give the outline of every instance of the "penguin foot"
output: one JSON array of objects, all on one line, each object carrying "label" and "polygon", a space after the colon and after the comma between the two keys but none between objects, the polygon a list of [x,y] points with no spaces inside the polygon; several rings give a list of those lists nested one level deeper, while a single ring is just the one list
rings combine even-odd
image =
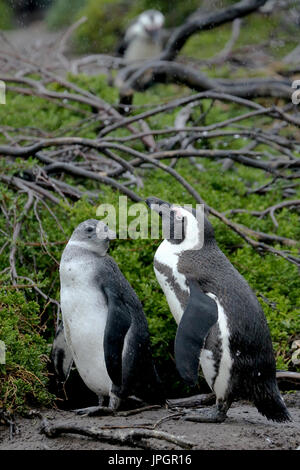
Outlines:
[{"label": "penguin foot", "polygon": [[224,422],[227,416],[226,412],[225,412],[221,410],[216,407],[212,408],[204,408],[200,410],[191,412],[186,412],[188,413],[184,414],[182,418],[187,421],[190,421],[206,423],[220,423]]},{"label": "penguin foot", "polygon": [[122,401],[115,393],[111,392],[109,398],[109,409],[114,410],[112,411],[116,411],[118,410],[120,406]]},{"label": "penguin foot", "polygon": [[116,411],[109,407],[99,406],[92,406],[94,407],[90,407],[73,410],[77,415],[86,416],[106,416],[113,415]]}]

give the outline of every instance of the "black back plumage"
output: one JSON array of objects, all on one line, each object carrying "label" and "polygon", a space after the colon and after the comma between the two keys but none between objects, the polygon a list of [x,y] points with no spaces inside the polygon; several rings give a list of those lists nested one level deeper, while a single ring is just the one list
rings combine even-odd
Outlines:
[{"label": "black back plumage", "polygon": [[50,355],[54,368],[56,378],[59,383],[64,383],[68,379],[73,362],[72,354],[66,342],[64,332],[63,322],[61,321],[57,327]]},{"label": "black back plumage", "polygon": [[[196,210],[186,207],[181,207],[151,196],[145,200],[148,206],[162,216],[162,226],[168,222],[174,225],[174,231],[179,228],[180,237],[174,237],[170,229],[165,237],[169,243],[179,247],[182,242],[182,250],[173,250],[177,257],[176,268],[179,274],[184,276],[186,285],[189,289],[189,295],[183,295],[182,280],[177,281],[173,275],[173,266],[168,266],[168,260],[163,264],[155,260],[155,267],[166,279],[181,306],[182,314],[175,339],[175,357],[177,367],[182,377],[189,383],[194,383],[197,377],[198,367],[201,361],[201,351],[205,350],[206,360],[211,360],[209,368],[209,384],[216,393],[219,412],[224,420],[223,404],[228,409],[234,399],[241,398],[252,400],[260,413],[275,421],[288,421],[290,417],[279,391],[276,380],[276,366],[268,324],[261,306],[256,296],[244,278],[233,266],[225,255],[219,248],[216,242],[213,228],[205,214],[199,219]],[[192,213],[196,224],[191,223],[191,217],[184,214],[184,210]],[[204,301],[205,293],[208,298],[212,297],[214,301]],[[226,377],[220,375],[225,364]]]},{"label": "black back plumage", "polygon": [[[188,278],[197,280],[204,292],[213,293],[218,299],[224,309],[227,318],[230,335],[229,339],[230,351],[233,362],[231,372],[231,379],[228,392],[229,400],[235,398],[243,398],[252,400],[259,411],[269,419],[283,421],[290,419],[288,412],[280,395],[276,380],[276,367],[269,328],[263,310],[256,296],[244,278],[233,266],[217,245],[212,227],[209,221],[205,218],[204,246],[199,250],[190,250],[179,255],[178,270]],[[209,332],[206,341],[206,347],[212,350],[217,363],[220,355],[218,323],[216,323]]]},{"label": "black back plumage", "polygon": [[[135,292],[120,270],[116,262],[109,255],[100,257],[94,281],[96,286],[102,290],[106,297],[109,309],[109,313],[105,330],[104,345],[107,369],[114,385],[120,387],[117,395],[125,397],[132,393],[148,401],[163,402],[164,398],[162,387],[153,362],[147,321],[141,304]],[[126,347],[124,349],[124,340],[127,330]],[[122,366],[120,370],[119,366],[120,362]]]}]

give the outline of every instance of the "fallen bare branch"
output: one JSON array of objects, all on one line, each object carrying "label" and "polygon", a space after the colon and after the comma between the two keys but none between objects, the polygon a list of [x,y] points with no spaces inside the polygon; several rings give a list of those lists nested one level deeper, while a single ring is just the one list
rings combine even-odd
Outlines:
[{"label": "fallen bare branch", "polygon": [[127,99],[137,90],[141,91],[156,83],[177,83],[188,87],[197,91],[212,90],[227,93],[235,96],[249,99],[261,97],[275,97],[290,100],[291,96],[291,82],[288,80],[273,80],[261,78],[237,80],[215,79],[209,78],[198,70],[180,63],[164,61],[152,61],[139,68],[132,73],[132,70],[128,71],[126,68],[119,73],[119,82],[121,86],[120,93],[121,100]]},{"label": "fallen bare branch", "polygon": [[50,425],[47,420],[43,420],[41,431],[43,433],[48,437],[53,438],[59,437],[63,434],[76,434],[85,436],[109,444],[114,444],[133,447],[137,447],[145,449],[149,449],[154,447],[147,444],[142,440],[147,439],[152,439],[163,440],[176,445],[181,448],[190,449],[194,446],[194,444],[179,437],[160,431],[145,429],[137,429],[135,428],[126,432],[119,430],[102,430],[89,427],[84,427],[73,424],[58,424]]},{"label": "fallen bare branch", "polygon": [[70,66],[69,60],[65,57],[65,52],[67,44],[68,41],[76,29],[81,25],[87,21],[87,17],[84,16],[71,25],[63,35],[60,42],[57,52],[57,56],[65,68],[68,69]]},{"label": "fallen bare branch", "polygon": [[209,61],[212,64],[219,64],[224,62],[229,56],[232,51],[233,47],[237,40],[240,34],[240,32],[242,21],[240,18],[235,18],[232,23],[232,31],[231,36],[228,42],[226,43],[224,48]]},{"label": "fallen bare branch", "polygon": [[277,371],[276,374],[276,378],[280,380],[284,380],[291,381],[295,383],[300,383],[300,374],[299,372],[285,371]]}]

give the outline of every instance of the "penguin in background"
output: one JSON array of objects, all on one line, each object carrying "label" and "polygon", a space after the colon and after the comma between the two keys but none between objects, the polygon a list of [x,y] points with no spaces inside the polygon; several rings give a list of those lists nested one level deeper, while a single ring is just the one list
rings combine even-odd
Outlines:
[{"label": "penguin in background", "polygon": [[67,379],[73,361],[86,386],[98,396],[99,406],[76,410],[77,414],[91,415],[107,414],[107,409],[103,405],[105,397],[109,397],[108,409],[112,412],[117,410],[124,399],[134,396],[149,403],[163,403],[161,386],[153,363],[147,321],[140,302],[132,288],[121,272],[117,264],[107,253],[110,240],[117,237],[103,222],[91,218],[81,223],[74,231],[62,254],[60,265],[61,307],[63,324],[58,329],[52,349],[52,356],[55,368],[61,381]]},{"label": "penguin in background", "polygon": [[[127,70],[126,66],[132,67],[136,67],[136,65],[141,64],[145,61],[158,58],[162,50],[167,38],[166,32],[163,28],[165,19],[163,14],[157,10],[147,10],[140,14],[129,26],[126,31],[123,39],[118,46],[116,50],[116,54],[124,58],[125,62],[125,70]],[[127,110],[132,103],[132,91],[127,90],[126,81],[127,74],[124,78],[122,71],[114,78],[111,74],[109,80],[109,85],[117,87],[120,91],[120,98],[118,110],[120,114],[127,114]],[[151,78],[152,72],[146,73],[146,81]],[[143,81],[142,79],[141,86]]]},{"label": "penguin in background", "polygon": [[122,55],[127,62],[132,62],[150,59],[159,56],[162,50],[163,44],[163,27],[165,19],[163,14],[157,10],[147,10],[140,14],[131,24],[126,31],[123,41],[120,44],[117,50],[118,55]]},{"label": "penguin in background", "polygon": [[252,401],[260,413],[270,420],[281,422],[292,420],[280,394],[276,380],[276,367],[271,338],[266,319],[261,306],[251,288],[243,277],[233,266],[217,245],[213,227],[204,215],[204,226],[200,226],[196,211],[174,205],[154,197],[148,197],[146,204],[161,215],[164,240],[157,249],[154,259],[154,270],[158,281],[165,295],[172,313],[178,325],[175,341],[175,358],[177,368],[182,378],[190,385],[197,384],[199,367],[201,367],[206,381],[216,396],[216,405],[212,408],[204,408],[186,414],[184,419],[199,422],[223,422],[226,418],[228,410],[235,399],[244,399]]}]

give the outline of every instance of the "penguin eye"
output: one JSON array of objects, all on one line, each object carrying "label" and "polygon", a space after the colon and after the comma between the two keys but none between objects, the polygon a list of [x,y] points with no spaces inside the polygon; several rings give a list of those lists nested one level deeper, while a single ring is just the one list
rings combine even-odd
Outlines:
[{"label": "penguin eye", "polygon": [[95,229],[94,228],[90,226],[91,227],[87,227],[86,230],[87,232],[91,232]]}]

